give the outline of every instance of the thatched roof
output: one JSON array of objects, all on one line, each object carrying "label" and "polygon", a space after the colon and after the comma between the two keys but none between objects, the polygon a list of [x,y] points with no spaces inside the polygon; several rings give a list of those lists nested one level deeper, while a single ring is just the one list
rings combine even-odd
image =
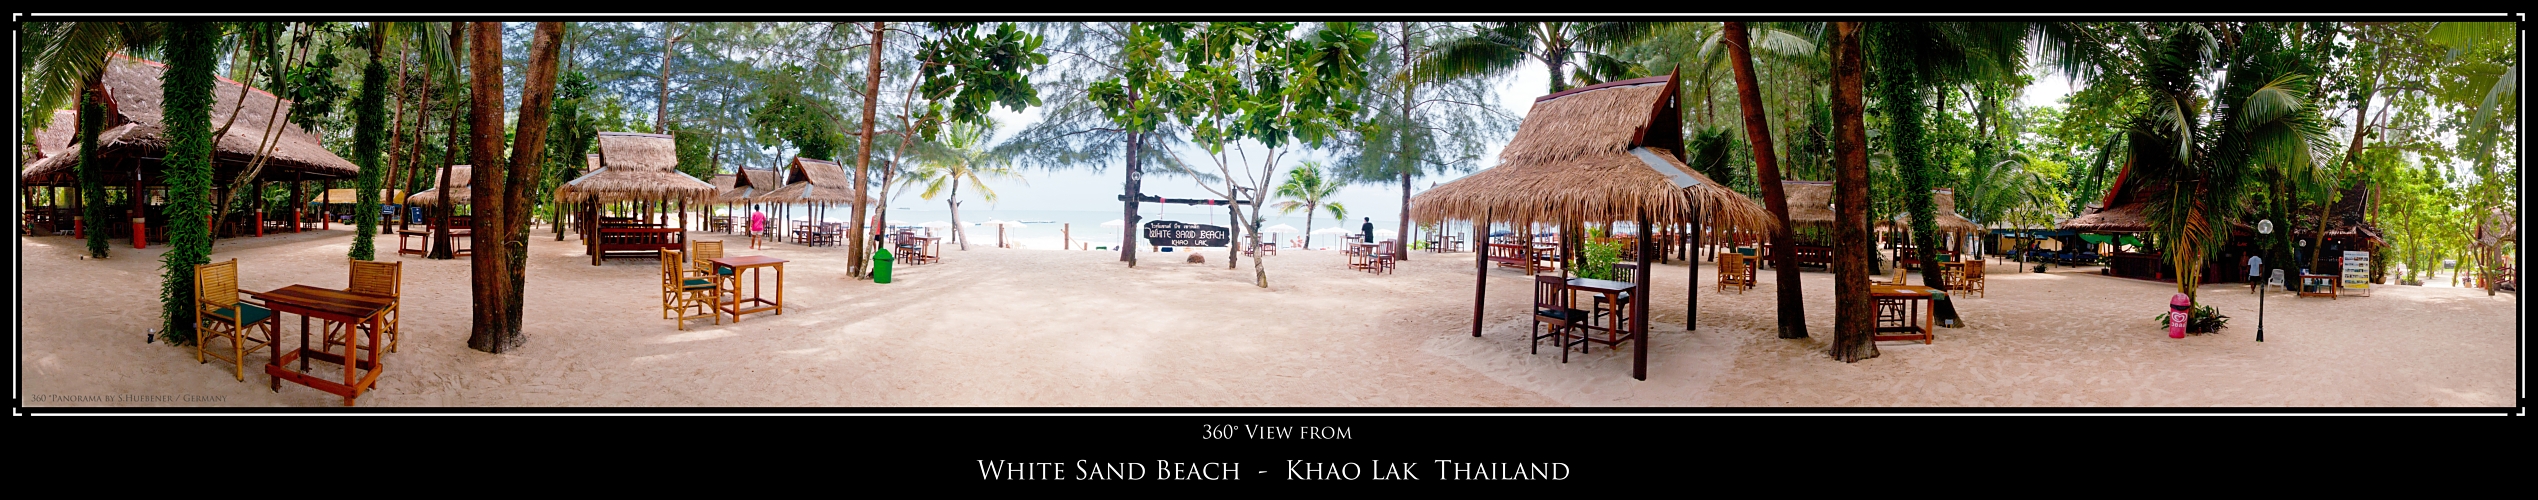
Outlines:
[{"label": "thatched roof", "polygon": [[[163,121],[161,76],[167,68],[159,63],[117,55],[110,59],[103,74],[108,112],[106,130],[98,140],[101,155],[155,158],[164,155],[168,142]],[[216,183],[235,177],[255,157],[278,100],[270,93],[219,77],[215,83],[211,122],[215,128],[228,123],[231,128],[215,141],[214,166]],[[358,167],[323,147],[318,137],[296,126],[283,123],[263,174],[272,179],[290,179],[295,172],[309,180],[352,178],[358,173]],[[25,183],[43,185],[68,185],[76,181],[71,174],[79,156],[69,140],[76,131],[57,126],[40,135],[39,151],[53,151],[20,171]],[[142,169],[156,170],[159,161],[142,161]],[[54,122],[75,127],[58,113]],[[229,120],[233,109],[239,114],[234,123]]]},{"label": "thatched roof", "polygon": [[1835,222],[1836,215],[1831,205],[1836,194],[1835,183],[1827,181],[1783,181],[1783,193],[1788,206],[1790,224],[1799,227],[1831,227]]},{"label": "thatched roof", "polygon": [[76,112],[71,110],[57,110],[46,127],[35,131],[34,150],[22,151],[22,166],[30,165],[37,160],[58,155],[68,148],[76,133]]},{"label": "thatched roof", "polygon": [[[1695,202],[1708,209],[1705,219],[1713,225],[1753,228],[1768,228],[1776,223],[1765,207],[1684,165],[1676,153],[1682,145],[1673,75],[1605,83],[1538,98],[1513,140],[1501,151],[1500,164],[1419,194],[1412,201],[1412,217],[1423,224],[1447,220],[1552,221],[1602,222],[1634,220],[1643,208],[1656,224],[1686,221]],[[1630,150],[1644,147],[1662,161],[1700,181],[1699,187],[1680,189]]]},{"label": "thatched roof", "polygon": [[[449,170],[451,185],[433,188],[418,192],[406,200],[410,204],[424,206],[439,206],[443,192],[454,193],[449,197],[457,204],[468,204],[471,198],[472,168],[468,165],[452,165],[438,170]],[[441,174],[437,169],[427,177],[437,182]],[[450,189],[445,192],[444,187]]]},{"label": "thatched roof", "polygon": [[2062,229],[2096,233],[2133,233],[2148,232],[2150,228],[2147,216],[2147,202],[2132,202],[2109,207],[2100,207],[2089,209],[2081,215],[2064,221],[2059,227]]},{"label": "thatched roof", "polygon": [[593,199],[602,203],[618,201],[676,199],[703,201],[715,194],[714,185],[675,170],[677,162],[671,136],[622,132],[601,132],[598,138],[600,153],[592,157],[597,161],[589,172],[560,186],[555,193],[559,199]]},{"label": "thatched roof", "polygon": [[708,182],[718,191],[728,190],[733,188],[736,182],[735,178],[735,174],[725,173],[717,173]]},{"label": "thatched roof", "polygon": [[[713,200],[719,203],[748,203],[757,197],[782,186],[778,181],[774,169],[751,169],[743,167],[737,174],[723,174],[719,176],[717,186],[725,188]],[[721,179],[730,178],[729,184],[723,184]]]},{"label": "thatched roof", "polygon": [[842,165],[834,162],[796,157],[786,185],[753,198],[754,202],[804,204],[848,204],[857,201],[853,179],[844,172]]},{"label": "thatched roof", "polygon": [[[1935,214],[1937,229],[1943,232],[1978,232],[1982,227],[1954,212],[1953,190],[1948,188],[1933,189],[1935,205]],[[1908,226],[1912,223],[1911,214],[1899,214],[1895,219],[1896,223],[1903,226]]]}]

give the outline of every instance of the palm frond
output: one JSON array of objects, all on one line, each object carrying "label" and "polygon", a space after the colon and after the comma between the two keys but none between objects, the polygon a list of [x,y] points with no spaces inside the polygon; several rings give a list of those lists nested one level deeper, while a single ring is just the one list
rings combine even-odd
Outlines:
[{"label": "palm frond", "polygon": [[2307,77],[2297,74],[2284,74],[2252,92],[2246,99],[2237,126],[2243,132],[2286,118],[2306,108],[2307,93],[2299,84]]},{"label": "palm frond", "polygon": [[1415,62],[1412,73],[1424,81],[1437,81],[1468,77],[1502,74],[1520,67],[1526,59],[1525,47],[1530,45],[1531,39],[1528,33],[1520,30],[1509,31],[1503,26],[1495,29],[1483,30],[1469,35],[1448,39],[1439,43],[1424,57]]}]

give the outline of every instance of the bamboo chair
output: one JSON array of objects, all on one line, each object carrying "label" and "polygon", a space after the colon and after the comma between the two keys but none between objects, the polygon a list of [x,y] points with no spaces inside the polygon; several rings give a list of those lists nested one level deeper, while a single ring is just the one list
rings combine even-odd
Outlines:
[{"label": "bamboo chair", "polygon": [[[209,359],[219,359],[233,363],[233,375],[243,383],[244,354],[274,341],[277,331],[274,311],[259,304],[244,301],[238,296],[245,291],[237,288],[237,260],[195,265],[194,269],[196,289],[195,326],[198,363],[207,363],[205,345],[214,338],[227,338],[232,346],[232,356],[223,358],[214,353],[209,354]],[[256,329],[263,329],[264,337],[260,339],[249,334]]]},{"label": "bamboo chair", "polygon": [[1735,253],[1723,253],[1718,255],[1716,290],[1722,292],[1729,287],[1736,287],[1740,293],[1753,287],[1753,283],[1747,280],[1748,273],[1746,269],[1748,265],[1746,256]]},{"label": "bamboo chair", "polygon": [[716,269],[711,260],[724,257],[724,242],[719,240],[698,240],[691,243],[691,256],[692,266],[697,272],[715,273]]},{"label": "bamboo chair", "polygon": [[[710,318],[719,326],[721,314],[718,307],[723,289],[720,276],[710,273],[698,272],[691,269],[679,250],[665,250],[660,258],[663,277],[663,293],[666,298],[663,310],[666,319],[675,319],[678,329],[683,331],[685,322],[693,319]],[[685,314],[693,309],[698,314]],[[680,313],[672,317],[673,312]]]},{"label": "bamboo chair", "polygon": [[1894,268],[1895,270],[1892,277],[1884,280],[1879,280],[1875,277],[1871,277],[1872,283],[1879,283],[1896,286],[1905,286],[1907,277],[1907,270],[1902,266],[1899,265]]},{"label": "bamboo chair", "polygon": [[[387,339],[389,352],[395,352],[398,344],[397,318],[399,314],[397,304],[401,295],[401,262],[354,261],[350,261],[350,284],[345,291],[353,293],[389,297],[391,305],[381,312],[381,335]],[[341,334],[347,331],[358,333],[367,325],[355,324],[339,328],[330,328],[323,345],[328,349],[345,342]]]},{"label": "bamboo chair", "polygon": [[[1584,334],[1571,335],[1578,323],[1587,321],[1588,312],[1572,308],[1572,292],[1567,285],[1565,277],[1553,275],[1549,276],[1535,276],[1533,323],[1530,353],[1538,354],[1539,341],[1546,338],[1554,338],[1556,343],[1562,350],[1562,362],[1567,363],[1569,347],[1583,344],[1587,339]],[[1543,325],[1551,325],[1547,331],[1543,329]]]},{"label": "bamboo chair", "polygon": [[1952,288],[1950,292],[1960,292],[1969,296],[1984,295],[1984,267],[1978,261],[1965,266],[1956,288]]}]

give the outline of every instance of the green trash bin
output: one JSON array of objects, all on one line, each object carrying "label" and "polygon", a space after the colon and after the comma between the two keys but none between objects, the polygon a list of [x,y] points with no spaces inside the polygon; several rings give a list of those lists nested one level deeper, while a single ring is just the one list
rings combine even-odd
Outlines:
[{"label": "green trash bin", "polygon": [[893,256],[886,248],[877,251],[874,258],[874,266],[872,272],[873,282],[883,284],[890,283]]}]

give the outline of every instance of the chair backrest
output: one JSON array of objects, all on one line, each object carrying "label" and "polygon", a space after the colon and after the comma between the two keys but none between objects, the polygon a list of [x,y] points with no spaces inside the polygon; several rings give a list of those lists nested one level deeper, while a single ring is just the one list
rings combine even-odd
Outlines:
[{"label": "chair backrest", "polygon": [[1534,297],[1534,305],[1536,309],[1552,309],[1557,310],[1571,307],[1568,294],[1569,290],[1565,277],[1553,275],[1534,276],[1536,283]]},{"label": "chair backrest", "polygon": [[699,240],[692,242],[693,259],[700,264],[711,259],[724,258],[723,240]]},{"label": "chair backrest", "polygon": [[232,307],[238,302],[236,276],[237,262],[235,258],[222,262],[199,264],[195,266],[196,297],[198,301],[222,308]]},{"label": "chair backrest", "polygon": [[401,288],[401,262],[384,262],[352,260],[350,264],[350,285],[346,291],[357,293],[395,297],[400,296]]},{"label": "chair backrest", "polygon": [[1970,262],[1964,266],[1963,276],[1968,279],[1981,279],[1984,275],[1984,265],[1979,262]]},{"label": "chair backrest", "polygon": [[1718,254],[1718,269],[1720,273],[1742,273],[1744,265],[1743,260],[1745,256],[1738,253]]},{"label": "chair backrest", "polygon": [[676,250],[664,250],[660,252],[662,280],[665,287],[675,285],[682,277],[681,273],[686,267],[683,252]]},{"label": "chair backrest", "polygon": [[1892,280],[1893,284],[1899,286],[1906,284],[1907,272],[1903,265],[1896,266]]}]

